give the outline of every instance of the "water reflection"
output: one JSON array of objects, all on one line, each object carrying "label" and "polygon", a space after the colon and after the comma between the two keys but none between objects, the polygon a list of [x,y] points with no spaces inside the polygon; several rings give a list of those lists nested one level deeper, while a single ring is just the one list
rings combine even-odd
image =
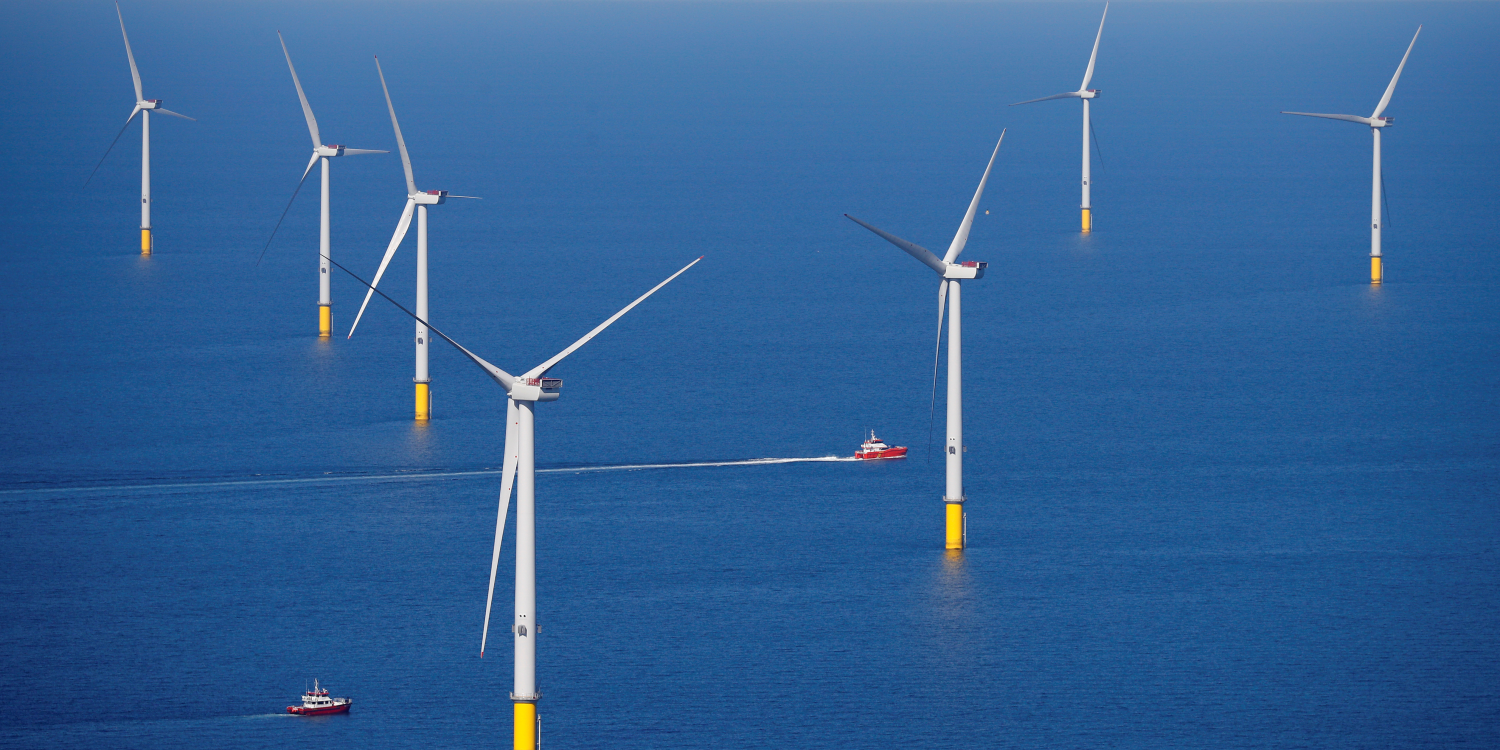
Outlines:
[{"label": "water reflection", "polygon": [[435,435],[431,430],[431,420],[412,420],[408,433],[406,451],[406,460],[413,465],[425,465],[433,461],[433,452],[436,441]]},{"label": "water reflection", "polygon": [[959,624],[967,621],[973,615],[973,584],[970,566],[963,550],[945,550],[941,562],[941,566],[937,573],[934,590],[935,609],[940,621],[949,624]]},{"label": "water reflection", "polygon": [[1096,252],[1097,248],[1093,233],[1085,233],[1080,232],[1076,236],[1075,252],[1080,255],[1091,256]]}]

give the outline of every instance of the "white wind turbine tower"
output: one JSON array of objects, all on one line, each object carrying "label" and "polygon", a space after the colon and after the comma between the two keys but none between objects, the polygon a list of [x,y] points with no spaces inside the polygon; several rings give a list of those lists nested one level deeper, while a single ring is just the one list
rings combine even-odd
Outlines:
[{"label": "white wind turbine tower", "polygon": [[516,531],[515,613],[512,628],[514,647],[514,678],[511,698],[514,704],[513,748],[527,750],[537,747],[539,721],[535,702],[541,697],[536,678],[536,640],[539,632],[536,613],[534,408],[537,402],[555,401],[560,397],[561,379],[547,377],[548,371],[661,288],[703,259],[702,255],[591,330],[562,351],[517,377],[482,359],[386,295],[336,263],[341,268],[460,351],[489,375],[508,395],[502,482],[480,654],[484,653],[503,534],[511,494],[514,486],[517,510]]},{"label": "white wind turbine tower", "polygon": [[323,145],[318,125],[291,60],[284,41],[278,30],[278,38],[281,43],[313,143],[312,156],[288,204],[266,244],[268,248],[314,164],[321,160],[321,183],[319,259],[319,337],[331,336],[331,289],[330,268],[328,260],[331,256],[330,189],[330,158],[351,155],[389,153],[384,150],[352,149],[341,145]]},{"label": "white wind turbine tower", "polygon": [[[966,546],[966,516],[964,509],[965,498],[962,477],[962,457],[965,449],[962,438],[962,381],[960,284],[963,279],[978,279],[983,277],[987,263],[971,261],[958,263],[956,259],[965,247],[978,206],[994,161],[1004,137],[1003,130],[980,183],[956,234],[944,256],[940,258],[927,249],[883,231],[847,214],[845,216],[897,246],[936,272],[940,276],[938,338],[940,346],[945,303],[948,311],[948,350],[945,457],[945,486],[946,524],[945,549],[960,550]],[[934,371],[934,390],[937,364],[935,360]]]},{"label": "white wind turbine tower", "polygon": [[429,319],[428,306],[428,247],[427,206],[443,204],[448,197],[461,198],[474,198],[470,196],[449,195],[447,191],[434,190],[422,191],[417,190],[407,149],[404,142],[377,56],[375,60],[388,107],[402,161],[408,193],[408,197],[395,231],[349,333],[351,337],[385,270],[409,229],[414,209],[416,210],[418,230],[417,245],[416,311],[415,394],[415,418],[420,421],[429,420],[431,412],[430,379],[428,369],[428,353],[429,335],[425,321]]},{"label": "white wind turbine tower", "polygon": [[150,206],[150,114],[154,112],[190,120],[195,119],[166,109],[161,106],[163,100],[146,100],[143,93],[142,84],[125,29],[122,14],[116,2],[117,10],[129,62],[137,102],[126,122],[86,182],[87,184],[137,113],[141,114],[142,122],[141,220],[141,253],[146,256],[152,253],[153,245]]},{"label": "white wind turbine tower", "polygon": [[1371,211],[1371,284],[1381,284],[1383,277],[1381,238],[1381,205],[1382,191],[1381,130],[1394,124],[1394,119],[1381,116],[1389,104],[1402,71],[1422,27],[1419,26],[1393,77],[1373,113],[1368,117],[1350,115],[1295,112],[1281,112],[1286,114],[1307,116],[1349,121],[1364,124],[1370,127],[1373,138],[1372,196]]},{"label": "white wind turbine tower", "polygon": [[1083,108],[1081,226],[1083,233],[1090,233],[1092,228],[1091,203],[1091,158],[1090,141],[1091,135],[1090,100],[1097,98],[1102,94],[1101,90],[1087,88],[1094,72],[1104,21],[1107,16],[1108,2],[1105,8],[1087,68],[1079,90],[1061,93],[1037,99],[1017,103],[1010,106],[1064,98],[1078,98],[1082,100]]}]

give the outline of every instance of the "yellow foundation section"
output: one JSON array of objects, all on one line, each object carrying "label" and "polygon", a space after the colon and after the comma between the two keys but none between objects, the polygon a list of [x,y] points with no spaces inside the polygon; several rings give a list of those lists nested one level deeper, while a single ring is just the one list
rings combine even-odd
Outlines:
[{"label": "yellow foundation section", "polygon": [[142,255],[151,255],[153,247],[152,229],[141,229],[141,251]]},{"label": "yellow foundation section", "polygon": [[1382,283],[1383,271],[1381,256],[1371,256],[1371,284],[1378,284]]},{"label": "yellow foundation section", "polygon": [[415,418],[418,420],[430,420],[431,402],[429,383],[416,383],[415,396]]},{"label": "yellow foundation section", "polygon": [[1091,232],[1092,226],[1091,209],[1085,208],[1082,209],[1081,224],[1081,231],[1085,233]]},{"label": "yellow foundation section", "polygon": [[516,702],[514,706],[514,741],[513,750],[536,750],[537,744],[537,737],[536,704],[529,702]]},{"label": "yellow foundation section", "polygon": [[323,305],[319,305],[319,336],[326,338],[331,336],[331,306]]},{"label": "yellow foundation section", "polygon": [[945,548],[949,550],[960,550],[964,548],[965,539],[964,528],[965,521],[964,516],[964,505],[960,503],[946,503],[946,539]]}]

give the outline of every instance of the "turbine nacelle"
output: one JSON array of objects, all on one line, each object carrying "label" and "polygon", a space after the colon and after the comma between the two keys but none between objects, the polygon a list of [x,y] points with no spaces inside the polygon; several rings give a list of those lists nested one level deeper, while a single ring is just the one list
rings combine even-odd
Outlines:
[{"label": "turbine nacelle", "polygon": [[969,261],[961,263],[952,263],[947,265],[942,275],[943,279],[976,279],[983,278],[987,266],[987,262]]},{"label": "turbine nacelle", "polygon": [[1390,117],[1377,117],[1371,119],[1370,126],[1376,128],[1382,128],[1392,126],[1394,123],[1394,118]]},{"label": "turbine nacelle", "polygon": [[1102,94],[1102,90],[1094,89],[1086,89],[1088,90],[1083,90],[1078,93],[1079,98],[1084,99],[1092,99],[1099,98]]},{"label": "turbine nacelle", "polygon": [[139,100],[136,105],[137,108],[143,110],[152,110],[160,108],[164,100]]},{"label": "turbine nacelle", "polygon": [[319,145],[314,149],[318,156],[323,157],[333,157],[342,156],[345,149],[345,145]]},{"label": "turbine nacelle", "polygon": [[560,397],[561,379],[545,377],[533,378],[520,377],[516,379],[510,388],[509,397],[513,400],[535,402],[555,401]]},{"label": "turbine nacelle", "polygon": [[410,199],[417,205],[439,205],[444,203],[448,195],[448,191],[425,191],[413,193]]}]

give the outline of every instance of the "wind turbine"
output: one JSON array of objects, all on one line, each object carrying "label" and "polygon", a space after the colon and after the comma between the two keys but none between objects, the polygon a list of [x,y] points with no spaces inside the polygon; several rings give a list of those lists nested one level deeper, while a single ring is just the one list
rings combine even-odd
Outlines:
[{"label": "wind turbine", "polygon": [[313,153],[296,188],[283,213],[266,244],[268,248],[302,186],[314,163],[321,161],[321,187],[319,253],[319,337],[329,337],[331,333],[331,285],[329,260],[331,253],[330,224],[330,158],[351,155],[389,153],[384,150],[353,149],[340,145],[323,145],[317,123],[287,50],[284,40],[278,30],[278,36],[285,55],[313,142]]},{"label": "wind turbine", "polygon": [[536,403],[558,400],[563,380],[546,376],[549,370],[668,283],[702,260],[700,256],[591,330],[562,351],[517,377],[482,359],[392,299],[339,264],[334,264],[416,320],[420,325],[447,341],[483,370],[508,393],[503,472],[481,646],[481,658],[484,653],[504,528],[513,487],[516,495],[516,535],[515,614],[512,628],[514,647],[514,678],[511,696],[514,705],[513,746],[516,750],[531,750],[537,746],[538,726],[536,703],[541,696],[536,679],[536,641],[538,632],[536,612],[534,411]]},{"label": "wind turbine", "polygon": [[385,270],[409,229],[414,209],[417,213],[418,235],[417,242],[416,317],[415,388],[415,418],[420,421],[430,420],[431,404],[428,353],[429,338],[426,321],[428,317],[428,247],[427,206],[443,204],[448,197],[461,198],[475,198],[471,196],[450,195],[447,191],[434,190],[424,191],[417,190],[409,157],[377,56],[375,60],[382,85],[401,157],[408,191],[408,197],[396,229],[349,333],[351,337]]},{"label": "wind turbine", "polygon": [[1365,117],[1350,115],[1295,112],[1281,112],[1286,114],[1307,116],[1349,121],[1364,124],[1370,127],[1373,138],[1372,196],[1371,213],[1371,284],[1381,284],[1383,277],[1381,238],[1381,203],[1382,193],[1381,130],[1394,124],[1394,118],[1381,116],[1389,104],[1402,71],[1422,27],[1419,26],[1395,73],[1372,115]]},{"label": "wind turbine", "polygon": [[[850,215],[845,216],[897,246],[936,272],[940,276],[939,299],[938,344],[941,345],[942,325],[946,303],[949,314],[945,458],[946,550],[962,550],[966,544],[966,514],[963,506],[965,500],[962,477],[962,460],[964,449],[962,437],[961,350],[961,327],[960,285],[962,280],[983,278],[987,263],[972,261],[957,263],[957,258],[964,248],[990,172],[1004,136],[1003,130],[980,183],[957,232],[944,256],[940,258],[927,249],[883,231]],[[934,394],[937,363],[935,350],[934,379]]]},{"label": "wind turbine", "polygon": [[1091,158],[1090,143],[1091,135],[1090,100],[1097,98],[1102,94],[1101,90],[1087,88],[1094,72],[1104,21],[1107,16],[1108,2],[1105,8],[1087,68],[1079,90],[1061,93],[1037,99],[1016,103],[1011,106],[1064,98],[1078,98],[1082,100],[1083,108],[1081,225],[1083,234],[1091,232],[1092,226],[1090,185],[1091,181]]},{"label": "wind turbine", "polygon": [[85,187],[138,112],[142,118],[141,222],[141,255],[151,255],[153,243],[150,208],[150,113],[154,112],[190,120],[196,119],[163,108],[159,99],[148,100],[144,98],[141,80],[128,39],[120,9],[116,2],[117,11],[125,44],[137,101],[129,117],[85,183]]}]

